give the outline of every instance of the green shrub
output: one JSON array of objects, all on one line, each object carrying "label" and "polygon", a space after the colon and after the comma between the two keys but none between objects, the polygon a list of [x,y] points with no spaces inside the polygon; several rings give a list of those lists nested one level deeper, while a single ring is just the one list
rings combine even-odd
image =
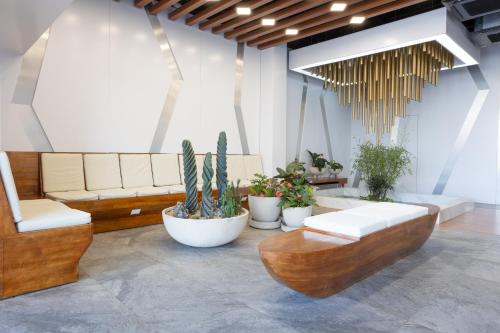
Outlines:
[{"label": "green shrub", "polygon": [[249,192],[252,196],[271,197],[275,197],[279,186],[278,182],[273,178],[269,178],[264,175],[255,174],[253,179],[251,181],[251,185],[249,188]]},{"label": "green shrub", "polygon": [[220,202],[220,208],[222,211],[224,217],[227,218],[237,216],[241,214],[242,208],[242,196],[239,191],[239,180],[236,187],[233,182],[227,184],[226,188],[221,197]]}]

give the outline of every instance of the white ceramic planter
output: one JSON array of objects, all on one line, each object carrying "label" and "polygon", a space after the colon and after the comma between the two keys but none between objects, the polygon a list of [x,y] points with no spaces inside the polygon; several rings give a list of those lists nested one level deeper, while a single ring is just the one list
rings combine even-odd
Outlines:
[{"label": "white ceramic planter", "polygon": [[162,211],[163,221],[166,229],[172,238],[183,244],[194,247],[211,247],[220,246],[231,242],[239,236],[247,225],[249,213],[246,209],[242,209],[244,213],[235,217],[220,219],[209,219],[203,220],[175,218],[167,213],[174,208],[170,207]]},{"label": "white ceramic planter", "polygon": [[264,197],[254,196],[248,195],[250,213],[253,220],[260,222],[276,222],[279,217],[281,212],[281,208],[279,205],[280,201],[280,197]]},{"label": "white ceramic planter", "polygon": [[289,227],[295,228],[302,227],[305,218],[311,216],[312,214],[312,205],[307,207],[289,208],[283,209],[283,219],[285,224]]}]

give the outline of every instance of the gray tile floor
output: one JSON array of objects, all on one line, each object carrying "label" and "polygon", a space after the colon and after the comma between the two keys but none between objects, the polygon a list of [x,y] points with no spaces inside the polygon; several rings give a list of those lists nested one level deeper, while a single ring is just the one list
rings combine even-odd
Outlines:
[{"label": "gray tile floor", "polygon": [[341,293],[326,299],[311,299],[294,292],[276,283],[270,278],[259,260],[257,249],[257,242],[279,231],[262,231],[248,228],[238,241],[224,247],[209,249],[195,249],[178,244],[169,237],[162,225],[97,235],[92,246],[81,262],[82,277],[79,282],[7,300],[0,302],[0,332],[293,332],[500,332],[500,237],[486,234],[436,230],[430,240],[416,253]]}]

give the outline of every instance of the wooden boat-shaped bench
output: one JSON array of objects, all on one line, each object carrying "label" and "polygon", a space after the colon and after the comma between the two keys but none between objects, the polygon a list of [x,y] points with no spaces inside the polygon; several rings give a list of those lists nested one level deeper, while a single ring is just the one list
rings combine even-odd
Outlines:
[{"label": "wooden boat-shaped bench", "polygon": [[303,294],[314,297],[326,297],[339,292],[379,271],[420,248],[430,236],[434,228],[439,210],[438,206],[426,205],[418,205],[428,208],[428,212],[424,215],[383,229],[369,234],[363,237],[353,237],[324,231],[309,227],[305,227],[297,230],[272,237],[260,242],[259,249],[261,258],[269,274],[277,281]]}]

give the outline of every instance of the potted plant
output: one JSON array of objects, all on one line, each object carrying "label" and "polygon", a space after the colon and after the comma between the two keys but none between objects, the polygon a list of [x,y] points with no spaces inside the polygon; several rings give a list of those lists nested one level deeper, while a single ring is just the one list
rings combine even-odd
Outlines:
[{"label": "potted plant", "polygon": [[399,178],[407,173],[411,173],[410,162],[411,164],[410,153],[404,147],[399,145],[393,146],[386,146],[379,144],[375,145],[369,142],[359,145],[359,152],[353,163],[353,170],[359,171],[361,175],[361,179],[365,181],[367,185],[369,194],[360,198],[362,199],[376,201],[392,201],[387,195],[389,191],[393,190]]},{"label": "potted plant", "polygon": [[307,151],[311,158],[311,166],[309,169],[310,173],[315,176],[318,176],[322,174],[324,170],[327,165],[328,161],[324,158],[323,154],[314,153],[308,150]]},{"label": "potted plant", "polygon": [[336,177],[340,174],[343,169],[343,165],[338,162],[334,160],[332,160],[327,163],[329,169],[329,173],[334,176]]},{"label": "potted plant", "polygon": [[222,131],[219,135],[217,162],[217,182],[219,190],[217,202],[212,195],[212,180],[214,173],[212,166],[212,156],[210,152],[205,155],[203,167],[203,176],[202,201],[198,203],[197,179],[195,155],[190,142],[185,139],[182,144],[183,150],[184,181],[186,189],[186,202],[178,202],[176,206],[167,208],[162,213],[164,225],[168,233],[178,242],[195,247],[211,247],[223,245],[232,241],[239,236],[247,224],[249,212],[241,206],[242,198],[237,185],[227,183],[226,158],[226,134]]},{"label": "potted plant", "polygon": [[279,218],[281,212],[279,192],[279,184],[275,178],[269,178],[264,175],[255,174],[253,179],[251,181],[251,185],[249,188],[249,195],[248,195],[250,214],[252,218],[249,224],[253,227],[261,229],[272,229],[277,228],[281,225]]}]

